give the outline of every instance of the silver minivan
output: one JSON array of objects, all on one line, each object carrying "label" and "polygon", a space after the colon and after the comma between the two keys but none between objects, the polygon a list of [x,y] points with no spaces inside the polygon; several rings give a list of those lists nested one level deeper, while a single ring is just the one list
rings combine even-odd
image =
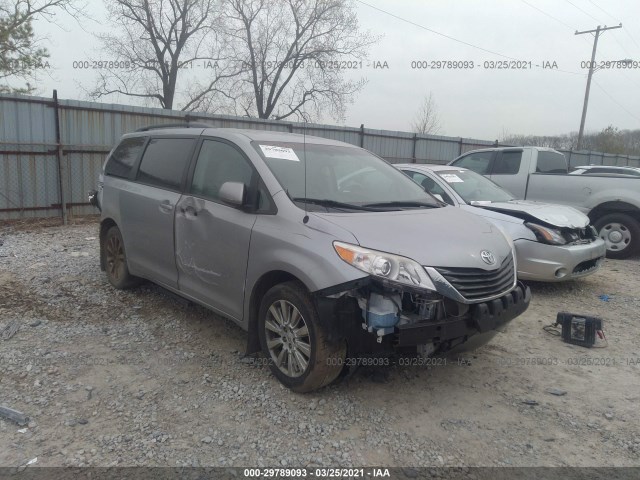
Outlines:
[{"label": "silver minivan", "polygon": [[425,356],[485,344],[503,326],[528,308],[531,291],[517,281],[513,245],[498,228],[485,220],[439,201],[385,161],[363,149],[337,141],[286,133],[216,128],[194,125],[150,127],[125,135],[107,158],[95,199],[102,212],[100,229],[101,265],[114,288],[128,288],[144,278],[227,317],[248,331],[247,355],[263,351],[274,375],[286,386],[300,393],[323,387],[357,365],[386,365],[398,354]]}]

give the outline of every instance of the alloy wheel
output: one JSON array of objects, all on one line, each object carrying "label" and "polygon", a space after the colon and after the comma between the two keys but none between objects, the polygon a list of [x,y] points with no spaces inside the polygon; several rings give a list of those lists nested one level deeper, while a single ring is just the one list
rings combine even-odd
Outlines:
[{"label": "alloy wheel", "polygon": [[280,371],[290,377],[300,377],[307,370],[311,357],[311,341],[308,327],[305,320],[298,309],[291,303],[285,300],[277,300],[269,307],[265,323],[265,330],[267,347],[273,361]]}]

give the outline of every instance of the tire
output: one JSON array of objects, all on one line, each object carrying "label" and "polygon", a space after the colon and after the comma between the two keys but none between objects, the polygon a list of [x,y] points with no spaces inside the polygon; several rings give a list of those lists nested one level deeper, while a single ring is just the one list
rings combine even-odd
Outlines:
[{"label": "tire", "polygon": [[108,280],[116,289],[125,289],[133,287],[139,283],[139,278],[132,276],[129,272],[123,239],[119,229],[116,225],[108,230],[104,240],[105,267]]},{"label": "tire", "polygon": [[594,226],[598,232],[598,235],[605,241],[607,248],[606,257],[614,259],[623,259],[627,258],[640,250],[640,223],[635,219],[627,214],[617,213],[611,213],[603,216],[594,222]]},{"label": "tire", "polygon": [[323,387],[334,381],[341,372],[346,354],[346,341],[331,343],[327,341],[326,327],[321,324],[317,310],[309,294],[304,287],[296,282],[286,282],[270,289],[264,296],[261,302],[258,321],[259,335],[263,353],[269,360],[269,366],[274,376],[285,386],[298,393],[306,393]]}]

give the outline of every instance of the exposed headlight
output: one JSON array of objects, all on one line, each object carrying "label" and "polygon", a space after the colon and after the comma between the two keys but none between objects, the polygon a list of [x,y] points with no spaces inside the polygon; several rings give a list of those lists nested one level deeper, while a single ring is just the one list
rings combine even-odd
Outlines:
[{"label": "exposed headlight", "polygon": [[436,290],[435,286],[423,267],[414,260],[404,257],[383,252],[373,250],[350,244],[339,242],[333,242],[334,248],[341,259],[362,271],[377,277],[401,284],[421,288],[432,290]]},{"label": "exposed headlight", "polygon": [[547,227],[532,223],[524,223],[528,228],[533,231],[539,241],[544,243],[556,245],[563,245],[567,244],[567,240],[564,238],[559,230]]}]

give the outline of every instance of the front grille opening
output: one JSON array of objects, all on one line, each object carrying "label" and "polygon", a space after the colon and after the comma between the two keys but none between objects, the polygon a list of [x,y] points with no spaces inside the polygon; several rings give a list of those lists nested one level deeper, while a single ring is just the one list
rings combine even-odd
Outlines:
[{"label": "front grille opening", "polygon": [[515,276],[513,256],[509,255],[503,262],[499,268],[492,271],[488,271],[478,268],[437,268],[438,272],[467,300],[476,300],[500,295],[509,291],[513,285],[515,280]]},{"label": "front grille opening", "polygon": [[579,264],[574,268],[573,273],[576,274],[585,273],[594,269],[597,268],[599,263],[600,259],[594,259],[592,260],[584,261]]}]

